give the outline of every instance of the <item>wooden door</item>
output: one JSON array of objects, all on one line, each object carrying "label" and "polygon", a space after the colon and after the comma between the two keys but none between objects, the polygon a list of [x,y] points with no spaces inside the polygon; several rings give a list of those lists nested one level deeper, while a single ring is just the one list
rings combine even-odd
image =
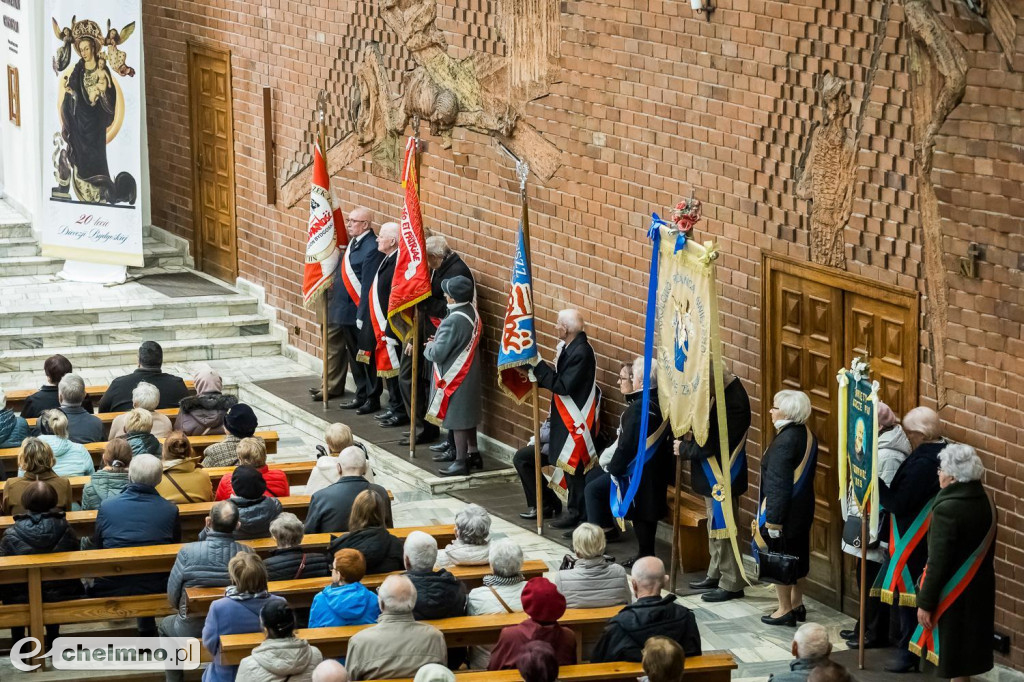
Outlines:
[{"label": "wooden door", "polygon": [[230,52],[190,42],[188,46],[189,82],[193,176],[194,247],[197,267],[204,272],[233,283],[237,275],[237,260],[235,218],[235,191]]}]

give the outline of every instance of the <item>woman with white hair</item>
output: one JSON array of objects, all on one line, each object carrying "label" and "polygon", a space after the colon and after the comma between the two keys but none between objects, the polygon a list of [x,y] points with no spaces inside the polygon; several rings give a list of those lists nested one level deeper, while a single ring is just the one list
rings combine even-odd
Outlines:
[{"label": "woman with white hair", "polygon": [[917,598],[917,617],[919,626],[910,640],[910,650],[935,664],[937,677],[966,681],[973,675],[985,673],[993,668],[993,637],[995,582],[993,562],[997,519],[994,504],[981,483],[984,467],[974,448],[967,445],[947,445],[940,453],[939,481],[941,489],[932,505],[930,528],[928,532],[928,558]]},{"label": "woman with white hair", "polygon": [[[521,594],[526,584],[526,580],[522,573],[523,557],[522,548],[514,541],[508,538],[491,543],[489,551],[489,562],[492,573],[483,578],[483,586],[472,589],[468,595],[467,616],[522,612]],[[487,669],[493,646],[478,646],[469,648],[470,669]]]},{"label": "woman with white hair", "polygon": [[489,561],[491,516],[481,505],[469,504],[455,516],[455,540],[438,553],[437,564],[439,568],[446,568],[456,565],[486,565]]},{"label": "woman with white hair", "polygon": [[67,416],[58,409],[44,411],[37,423],[40,433],[39,439],[48,444],[53,452],[56,462],[52,470],[59,476],[73,477],[94,475],[95,467],[92,457],[84,445],[69,440],[69,428]]},{"label": "woman with white hair", "polygon": [[[151,414],[153,423],[151,430],[152,435],[157,438],[164,438],[171,433],[173,425],[169,417],[157,410],[160,400],[160,393],[156,386],[147,382],[140,382],[132,391],[133,408],[145,410]],[[125,433],[125,423],[128,412],[116,416],[111,425],[109,439],[117,438]]]},{"label": "woman with white hair", "polygon": [[758,551],[775,550],[799,557],[795,583],[787,585],[777,585],[778,608],[771,614],[760,618],[764,624],[793,626],[807,618],[800,581],[809,571],[810,535],[815,506],[814,478],[817,456],[817,441],[806,422],[811,414],[811,403],[806,393],[793,390],[782,390],[775,394],[770,414],[777,434],[762,456],[759,514],[754,527],[755,557]]},{"label": "woman with white hair", "polygon": [[607,560],[604,556],[606,544],[604,531],[598,525],[583,523],[575,529],[572,534],[573,550],[577,558],[574,564],[551,575],[550,580],[566,599],[567,608],[596,608],[630,603],[631,597],[626,571],[623,566]]}]

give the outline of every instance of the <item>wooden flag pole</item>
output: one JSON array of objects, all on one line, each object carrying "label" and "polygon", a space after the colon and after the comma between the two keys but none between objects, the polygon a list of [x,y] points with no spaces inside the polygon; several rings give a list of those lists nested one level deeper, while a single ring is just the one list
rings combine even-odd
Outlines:
[{"label": "wooden flag pole", "polygon": [[[322,398],[323,410],[327,412],[329,405],[328,380],[328,296],[326,290],[320,294],[320,322],[323,365],[322,370]],[[318,132],[320,149],[326,160],[326,125],[325,120],[327,95],[326,91],[321,90],[317,100],[319,123]]]},{"label": "wooden flag pole", "polygon": [[860,671],[865,669],[865,639],[866,625],[865,621],[867,596],[866,575],[867,549],[869,542],[868,515],[862,508],[861,513],[862,524],[861,529],[860,583],[859,606],[859,644],[858,663]]},{"label": "wooden flag pole", "polygon": [[676,588],[677,576],[680,561],[679,557],[681,549],[679,546],[681,491],[682,465],[682,458],[678,452],[676,452],[675,483],[675,491],[673,511],[671,552],[670,563],[670,582],[669,591],[674,593]]},{"label": "wooden flag pole", "polygon": [[419,325],[420,321],[418,308],[414,306],[412,320],[412,377],[410,389],[410,422],[409,445],[409,459],[415,459],[417,412],[418,392],[419,350],[420,340]]}]

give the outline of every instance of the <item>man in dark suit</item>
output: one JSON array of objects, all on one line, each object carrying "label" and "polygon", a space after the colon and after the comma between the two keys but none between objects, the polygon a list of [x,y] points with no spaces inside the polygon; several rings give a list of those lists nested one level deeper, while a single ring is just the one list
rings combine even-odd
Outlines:
[{"label": "man in dark suit", "polygon": [[366,456],[363,450],[357,446],[349,446],[339,454],[338,465],[341,476],[336,482],[314,493],[311,499],[305,522],[305,532],[310,534],[330,532],[344,532],[348,530],[348,521],[355,498],[363,491],[369,489],[375,492],[384,505],[385,524],[392,528],[393,522],[391,504],[386,489],[379,485],[369,483],[364,477],[367,464]]},{"label": "man in dark suit", "polygon": [[99,402],[98,409],[99,413],[116,412],[124,412],[133,409],[133,392],[140,382],[150,383],[159,390],[160,398],[157,409],[174,408],[179,407],[179,401],[190,393],[180,377],[165,373],[161,370],[163,358],[162,348],[156,341],[145,341],[140,346],[138,354],[138,368],[130,374],[113,380]]},{"label": "man in dark suit", "polygon": [[[579,310],[570,309],[559,312],[556,331],[561,338],[555,368],[539,359],[532,370],[540,387],[552,391],[548,463],[563,470],[568,494],[568,507],[564,515],[552,523],[553,527],[565,529],[573,528],[586,520],[584,491],[586,470],[597,455],[594,439],[597,435],[596,424],[598,397],[596,386],[596,358],[584,329],[584,322]],[[523,519],[534,519],[538,513],[535,486],[535,464],[531,450],[521,448],[512,459],[522,482],[529,509],[520,515]],[[542,514],[553,514],[561,505],[551,488],[545,488]],[[571,474],[566,468],[574,470]]]}]

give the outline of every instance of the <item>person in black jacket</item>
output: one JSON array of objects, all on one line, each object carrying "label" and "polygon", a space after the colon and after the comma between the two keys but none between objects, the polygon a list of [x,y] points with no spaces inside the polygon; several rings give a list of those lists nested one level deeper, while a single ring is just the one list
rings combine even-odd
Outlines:
[{"label": "person in black jacket", "polygon": [[276,547],[264,561],[270,581],[289,580],[301,578],[326,577],[331,574],[331,564],[327,556],[322,550],[308,551],[302,547],[304,533],[303,524],[294,513],[284,512],[276,517],[270,526],[270,534],[275,539]]},{"label": "person in black jacket", "polygon": [[684,650],[686,657],[698,656],[702,653],[700,635],[694,614],[687,608],[676,602],[676,595],[672,594],[662,597],[661,592],[668,580],[663,562],[655,556],[639,558],[631,569],[631,584],[637,600],[622,608],[618,614],[610,619],[591,656],[591,663],[622,661],[641,662],[643,647],[649,637],[658,635],[667,637],[677,642]]},{"label": "person in black jacket", "polygon": [[[58,394],[58,384],[63,377],[73,371],[71,362],[64,355],[57,354],[47,358],[43,367],[47,382],[39,391],[28,396],[22,406],[21,417],[26,419],[39,417],[44,412],[51,409],[58,409],[60,405]],[[82,404],[83,409],[91,414],[94,408],[90,397],[86,395]]]},{"label": "person in black jacket", "polygon": [[[446,569],[434,570],[438,552],[437,540],[423,531],[413,531],[405,540],[403,551],[403,558],[407,576],[416,588],[416,602],[413,612],[414,620],[429,620],[465,616],[467,611],[467,587]],[[467,649],[463,647],[448,649],[448,668],[457,670],[467,658]]]},{"label": "person in black jacket", "polygon": [[161,368],[163,359],[162,347],[156,341],[145,341],[140,346],[138,354],[138,369],[131,373],[113,380],[99,402],[98,409],[100,413],[113,412],[126,412],[133,408],[132,392],[140,382],[146,382],[156,386],[160,395],[159,409],[178,407],[180,400],[190,394],[184,382],[180,377],[164,373]]},{"label": "person in black jacket", "polygon": [[384,512],[384,499],[372,490],[365,490],[357,495],[353,504],[348,526],[349,532],[331,541],[328,550],[328,555],[333,556],[341,549],[350,548],[359,550],[366,560],[366,573],[382,573],[402,570],[404,566],[402,541],[391,534],[385,525]]},{"label": "person in black jacket", "polygon": [[371,490],[382,500],[384,523],[388,528],[393,526],[392,508],[386,489],[379,485],[370,483],[363,477],[367,464],[366,456],[363,450],[355,445],[342,450],[338,457],[338,466],[341,476],[336,482],[314,493],[311,499],[305,522],[305,533],[337,532],[351,530],[349,524],[355,499],[364,491]]},{"label": "person in black jacket", "polygon": [[[903,428],[913,448],[912,452],[900,465],[890,484],[886,485],[884,480],[878,479],[880,505],[891,515],[890,522],[894,521],[900,534],[906,533],[915,520],[932,501],[940,490],[938,469],[940,465],[939,453],[948,445],[941,434],[941,420],[935,411],[926,407],[918,407],[909,411],[903,418]],[[895,645],[897,652],[895,659],[885,668],[887,672],[902,673],[917,669],[920,660],[908,651],[908,644],[917,624],[916,595],[910,594],[896,596],[883,584],[882,599],[898,605],[899,632]],[[921,540],[910,553],[906,563],[913,585],[917,585],[928,559],[928,545]],[[880,531],[880,537],[889,537],[889,531]],[[880,571],[885,574],[888,566],[887,562]],[[889,547],[890,552],[896,551],[896,547]]]},{"label": "person in black jacket", "polygon": [[[740,380],[725,367],[723,373],[728,446],[728,459],[723,463],[721,455],[714,381],[711,385],[712,400],[709,407],[708,434],[705,444],[700,446],[690,437],[677,441],[677,451],[691,461],[691,484],[695,492],[705,498],[709,519],[715,519],[714,506],[716,502],[712,496],[713,488],[719,481],[712,481],[716,475],[710,460],[717,461],[722,476],[730,476],[731,503],[734,523],[738,523],[738,500],[748,489],[748,470],[745,449],[746,438],[751,422],[751,411],[749,397]],[[710,562],[705,579],[689,583],[692,589],[711,589],[702,595],[703,601],[716,602],[743,597],[744,582],[729,538],[709,537]]]},{"label": "person in black jacket", "polygon": [[[27,513],[14,516],[14,525],[6,530],[0,540],[0,556],[30,555],[74,551],[80,549],[78,536],[68,523],[63,512],[55,508],[58,502],[56,492],[47,482],[37,481],[27,486],[22,496],[22,503]],[[82,596],[83,588],[80,580],[45,581],[42,586],[43,602],[64,601]],[[4,604],[26,604],[29,600],[27,585],[23,584],[0,585],[0,598]],[[45,625],[47,649],[59,634],[59,624]],[[11,628],[13,641],[17,642],[25,636],[25,627],[15,626]]]}]

